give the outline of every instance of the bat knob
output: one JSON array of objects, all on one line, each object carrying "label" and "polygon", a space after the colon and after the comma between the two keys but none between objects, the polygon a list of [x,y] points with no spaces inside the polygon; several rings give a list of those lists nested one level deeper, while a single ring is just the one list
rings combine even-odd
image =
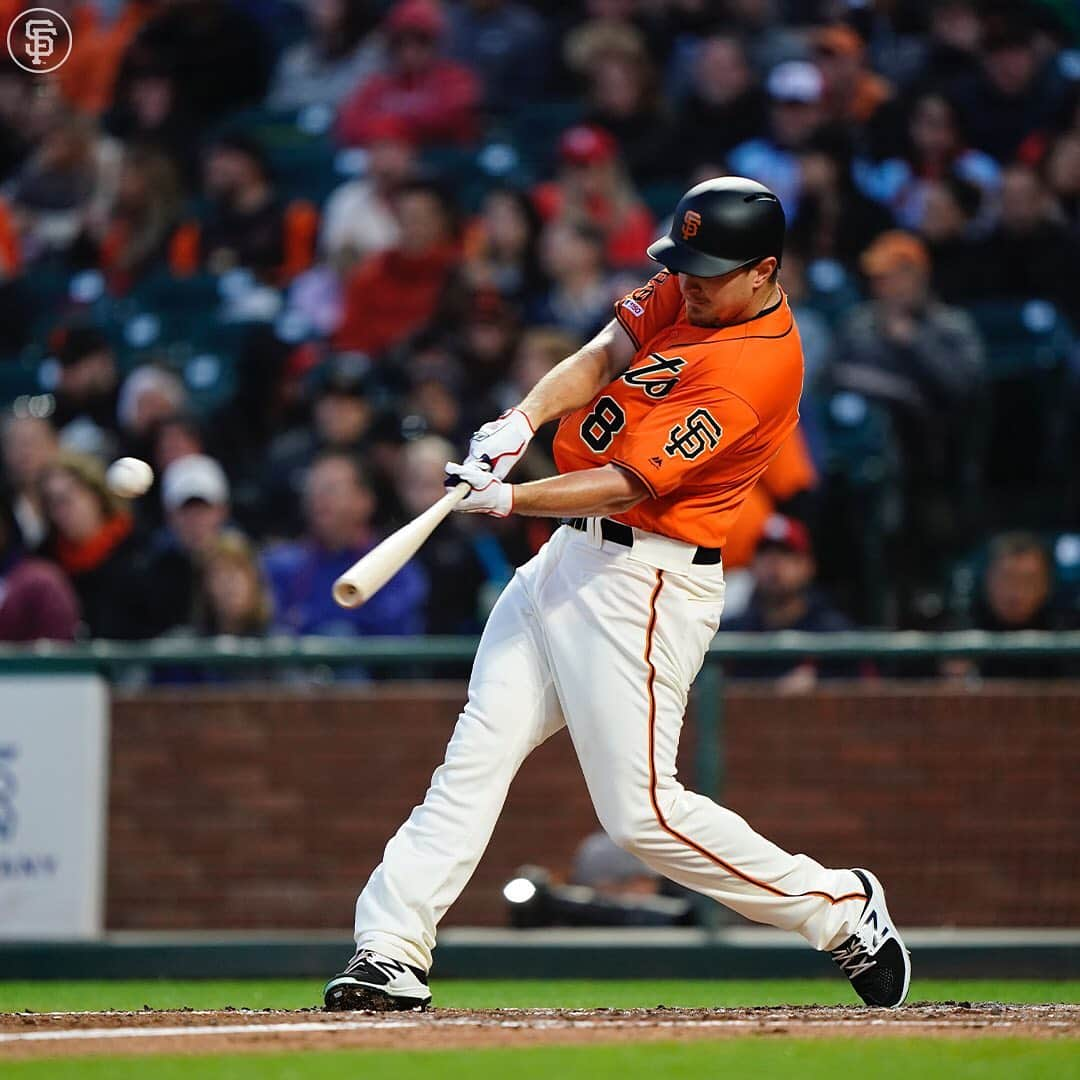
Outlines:
[{"label": "bat knob", "polygon": [[337,581],[333,588],[333,595],[335,600],[340,606],[348,608],[358,606],[361,600],[361,592],[355,585],[350,582]]}]

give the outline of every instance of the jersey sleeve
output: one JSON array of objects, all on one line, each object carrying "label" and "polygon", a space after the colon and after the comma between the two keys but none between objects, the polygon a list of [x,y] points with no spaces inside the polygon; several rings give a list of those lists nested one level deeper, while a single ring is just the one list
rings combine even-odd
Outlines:
[{"label": "jersey sleeve", "polygon": [[665,270],[656,274],[644,285],[616,301],[614,308],[615,317],[631,339],[636,349],[640,348],[658,333],[670,326],[678,319],[682,304],[682,297],[676,276]]},{"label": "jersey sleeve", "polygon": [[672,395],[672,400],[654,406],[643,421],[623,433],[611,461],[633,473],[644,483],[652,497],[662,497],[672,492],[697,471],[705,468],[719,456],[732,452],[758,428],[759,416],[743,399],[716,387],[707,395]]}]

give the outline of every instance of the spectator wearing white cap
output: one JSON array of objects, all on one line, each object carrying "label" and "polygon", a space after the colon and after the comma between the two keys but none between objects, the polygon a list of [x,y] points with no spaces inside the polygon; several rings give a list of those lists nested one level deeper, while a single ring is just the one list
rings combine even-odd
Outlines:
[{"label": "spectator wearing white cap", "polygon": [[224,471],[217,461],[206,455],[192,454],[179,458],[166,468],[162,482],[162,498],[169,525],[184,549],[194,556],[201,554],[216,538],[226,524],[229,514],[229,486]]},{"label": "spectator wearing white cap", "polygon": [[166,525],[155,534],[149,555],[150,569],[148,577],[155,591],[153,608],[157,615],[156,634],[191,622],[201,563],[206,554],[215,544],[228,524],[230,515],[230,496],[228,480],[220,464],[211,457],[201,454],[189,454],[170,463],[164,471],[161,482],[161,493]]},{"label": "spectator wearing white cap", "polygon": [[769,135],[745,141],[731,151],[727,159],[733,173],[758,180],[778,195],[790,222],[797,216],[801,184],[800,154],[821,130],[825,119],[824,101],[825,83],[821,72],[815,64],[801,60],[791,60],[778,64],[770,73],[765,84],[769,100]]},{"label": "spectator wearing white cap", "polygon": [[117,417],[121,432],[121,449],[132,455],[144,459],[148,457],[155,426],[163,420],[185,410],[187,406],[187,392],[180,377],[172,371],[155,363],[149,363],[136,368],[126,377],[120,389],[117,407]]}]

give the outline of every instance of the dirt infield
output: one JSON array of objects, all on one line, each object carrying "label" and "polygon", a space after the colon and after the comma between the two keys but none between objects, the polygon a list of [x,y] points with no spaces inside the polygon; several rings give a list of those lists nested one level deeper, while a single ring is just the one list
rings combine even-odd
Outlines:
[{"label": "dirt infield", "polygon": [[894,1011],[831,1007],[771,1007],[706,1010],[689,1009],[589,1010],[523,1009],[473,1011],[437,1009],[422,1013],[377,1014],[358,1012],[328,1014],[317,1010],[144,1011],[140,1012],[0,1014],[0,1059],[111,1054],[184,1054],[354,1048],[425,1049],[758,1036],[849,1036],[854,1038],[900,1036],[959,1038],[1008,1035],[1047,1038],[1080,1037],[1080,1005],[1018,1006],[961,1002],[910,1005]]}]

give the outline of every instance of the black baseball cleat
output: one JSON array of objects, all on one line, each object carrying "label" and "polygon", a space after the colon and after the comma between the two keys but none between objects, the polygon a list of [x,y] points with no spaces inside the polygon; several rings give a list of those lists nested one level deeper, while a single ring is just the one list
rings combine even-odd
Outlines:
[{"label": "black baseball cleat", "polygon": [[358,950],[343,972],[330,980],[324,988],[324,1004],[327,1011],[380,1011],[425,1010],[432,999],[426,973],[421,969],[404,964],[369,950]]},{"label": "black baseball cleat", "polygon": [[856,931],[830,954],[846,975],[863,1002],[871,1006],[894,1008],[903,1003],[909,990],[911,971],[910,957],[886,908],[883,888],[877,878],[867,870],[854,869],[866,891],[868,897]]}]

